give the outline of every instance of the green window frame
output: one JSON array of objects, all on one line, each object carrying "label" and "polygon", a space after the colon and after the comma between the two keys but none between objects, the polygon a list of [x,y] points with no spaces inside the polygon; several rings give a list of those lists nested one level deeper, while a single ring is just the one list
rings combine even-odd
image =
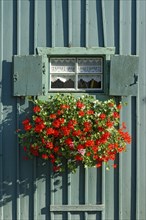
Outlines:
[{"label": "green window frame", "polygon": [[[49,80],[48,91],[51,92],[90,92],[95,92],[100,93],[107,94],[108,90],[109,74],[109,64],[110,56],[115,53],[115,48],[111,47],[106,48],[104,47],[95,47],[89,48],[79,47],[81,48],[75,47],[70,48],[64,47],[60,48],[56,47],[55,48],[43,47],[38,47],[36,52],[40,55],[47,55],[49,62],[48,71],[49,69]],[[79,67],[79,62],[84,60],[85,61],[92,60],[101,61],[101,70],[99,71],[95,71],[95,69],[98,69],[99,65],[88,65],[89,73],[88,71],[83,72],[79,71],[79,69],[83,71],[87,68],[87,66],[81,67]],[[74,61],[74,67],[70,65],[65,67],[60,65],[60,67],[58,64],[58,69],[54,65],[53,67],[56,71],[52,72],[52,61],[58,60],[57,61],[65,60],[65,58],[68,62],[70,60]],[[70,88],[65,87],[65,80],[70,80],[68,79],[72,79],[70,82]],[[55,87],[55,83],[52,81],[56,81],[54,80],[58,80],[56,84],[58,83],[59,88]],[[64,80],[64,85],[63,83],[60,79]],[[81,85],[80,81],[83,80],[83,82]],[[70,67],[70,71],[71,72],[67,71]],[[85,79],[85,83],[84,83],[83,79]],[[90,78],[91,74],[93,76]],[[101,86],[100,84],[99,86],[100,82],[101,80]],[[61,69],[63,70],[61,73]]]}]

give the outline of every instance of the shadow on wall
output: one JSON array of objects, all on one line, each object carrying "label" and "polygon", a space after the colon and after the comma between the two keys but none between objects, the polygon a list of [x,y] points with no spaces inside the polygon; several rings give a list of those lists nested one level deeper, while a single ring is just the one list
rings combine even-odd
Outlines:
[{"label": "shadow on wall", "polygon": [[[26,205],[24,207],[20,205],[20,210],[23,214],[23,208],[29,212],[29,219],[33,219],[34,211],[35,197],[35,193],[37,193],[37,197],[40,204],[41,204],[41,198],[44,205],[41,210],[43,216],[45,214],[47,219],[50,216],[49,207],[51,203],[51,194],[61,190],[62,194],[63,195],[67,195],[65,193],[66,187],[70,184],[68,177],[66,173],[61,174],[53,173],[51,164],[40,159],[36,159],[28,160],[22,159],[26,156],[23,150],[23,147],[18,145],[17,133],[15,132],[16,128],[12,130],[13,124],[14,122],[11,115],[16,113],[16,108],[15,111],[13,109],[13,113],[8,113],[2,123],[3,128],[3,132],[7,132],[7,134],[3,135],[2,148],[2,155],[0,163],[0,208],[8,205],[12,207],[12,219],[17,219],[17,213],[19,202]],[[29,107],[24,110],[18,116],[21,122],[26,116],[30,115]],[[66,198],[63,196],[63,201],[61,202],[66,203]],[[21,104],[25,100],[20,100]],[[5,113],[7,108],[4,108]],[[10,134],[10,129],[11,131],[12,134]],[[42,198],[42,194],[44,195]]]},{"label": "shadow on wall", "polygon": [[[38,197],[39,195],[39,189],[38,185],[41,186],[41,193],[44,192],[44,195],[48,195],[43,197],[45,205],[44,207],[47,207],[45,215],[49,217],[50,193],[62,189],[62,180],[67,183],[65,185],[69,184],[66,174],[58,175],[53,175],[51,164],[48,162],[44,162],[40,159],[28,160],[27,161],[23,160],[24,154],[22,147],[20,147],[18,143],[18,139],[16,131],[20,126],[22,120],[31,114],[30,109],[30,103],[26,99],[19,97],[13,97],[13,87],[12,64],[11,62],[3,61],[2,81],[0,83],[0,102],[1,100],[0,107],[0,209],[8,204],[8,209],[3,209],[3,213],[6,219],[9,219],[9,215],[13,214],[12,215],[12,219],[17,219],[17,211],[19,206],[21,202],[27,204],[25,210],[29,210],[29,219],[33,219],[34,201],[35,193],[38,187]],[[5,214],[5,210],[9,211]],[[23,213],[23,207],[21,207],[22,211]],[[51,184],[53,186],[51,189]]]},{"label": "shadow on wall", "polygon": [[[26,117],[30,118],[31,114],[32,105],[25,97],[13,97],[13,90],[12,63],[4,61],[3,64],[3,72],[2,81],[0,85],[2,89],[2,106],[0,118],[1,119],[0,124],[1,129],[0,138],[0,214],[3,207],[8,207],[3,210],[4,219],[11,219],[17,219],[17,213],[19,213],[21,219],[34,219],[34,213],[38,212],[42,215],[45,215],[46,219],[50,219],[50,206],[52,198],[55,196],[55,201],[60,204],[68,204],[69,186],[73,189],[73,194],[76,189],[77,191],[79,204],[85,204],[85,185],[86,173],[84,167],[80,166],[75,176],[72,176],[65,172],[61,174],[53,173],[51,164],[48,162],[40,159],[26,160],[22,160],[26,156],[22,146],[19,146],[16,130],[21,127],[21,123]],[[95,196],[97,204],[101,204],[101,174],[102,176],[101,168],[94,173],[97,177],[99,184],[97,184],[97,192]]]}]

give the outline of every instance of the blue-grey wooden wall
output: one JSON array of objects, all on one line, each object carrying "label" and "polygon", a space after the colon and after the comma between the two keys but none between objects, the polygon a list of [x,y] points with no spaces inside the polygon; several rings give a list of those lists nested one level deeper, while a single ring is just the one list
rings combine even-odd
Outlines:
[{"label": "blue-grey wooden wall", "polygon": [[[35,219],[39,220],[43,219],[50,220],[97,220],[101,219],[120,220],[146,220],[146,116],[146,42],[146,0],[33,0],[0,0],[0,111],[0,219],[5,220],[20,220]],[[138,96],[123,98],[128,102],[128,106],[123,109],[121,114],[122,120],[127,123],[129,131],[132,135],[132,143],[128,148],[127,152],[120,156],[118,169],[107,172],[98,172],[94,169],[90,169],[85,172],[81,167],[74,176],[65,174],[52,178],[49,171],[50,166],[39,161],[26,161],[22,160],[23,154],[19,148],[18,141],[15,131],[18,127],[23,115],[29,108],[28,103],[23,99],[17,98],[12,96],[12,55],[17,54],[22,55],[33,54],[37,46],[52,47],[84,47],[101,46],[116,47],[116,54],[136,54],[140,55],[139,83]],[[89,203],[96,204],[104,204],[104,210],[94,211],[84,210],[84,212],[54,212],[50,210],[50,204],[64,205],[69,204],[79,204]]]}]

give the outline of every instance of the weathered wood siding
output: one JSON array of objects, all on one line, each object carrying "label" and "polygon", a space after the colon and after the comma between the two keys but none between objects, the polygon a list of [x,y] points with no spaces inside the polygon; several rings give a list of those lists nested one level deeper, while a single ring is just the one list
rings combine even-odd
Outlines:
[{"label": "weathered wood siding", "polygon": [[[1,0],[0,3],[0,219],[5,220],[24,220],[31,219],[61,220],[97,220],[101,219],[120,220],[145,220],[146,218],[146,151],[146,42],[146,0],[33,0]],[[132,135],[132,143],[127,152],[120,156],[118,169],[104,172],[91,169],[85,171],[81,168],[74,174],[69,175],[65,174],[52,178],[49,171],[50,165],[44,165],[39,161],[23,161],[23,152],[19,149],[18,140],[15,131],[19,126],[19,124],[29,108],[28,103],[24,99],[13,97],[12,78],[12,56],[15,54],[21,55],[34,54],[36,47],[94,47],[92,46],[111,47],[116,47],[116,54],[136,54],[140,56],[139,83],[138,96],[123,98],[129,105],[122,110],[122,121],[126,122],[129,130]],[[90,207],[77,208],[76,213],[72,210],[63,212],[59,211],[55,213],[55,207],[49,205],[58,205],[57,209],[64,204],[74,205],[79,204],[104,204],[104,210],[88,210]]]}]

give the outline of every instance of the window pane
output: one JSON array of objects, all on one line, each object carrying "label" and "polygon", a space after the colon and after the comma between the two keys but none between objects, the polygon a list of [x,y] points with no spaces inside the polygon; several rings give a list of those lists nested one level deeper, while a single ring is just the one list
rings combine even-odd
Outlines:
[{"label": "window pane", "polygon": [[75,86],[75,76],[71,76],[63,75],[59,76],[61,75],[52,75],[51,78],[51,88],[57,88],[55,89],[60,88],[74,88]]},{"label": "window pane", "polygon": [[101,58],[79,58],[78,61],[78,73],[102,73],[103,71],[103,59]]},{"label": "window pane", "polygon": [[81,89],[81,88],[88,89],[102,89],[102,75],[98,74],[99,75],[85,75],[87,76],[83,75],[79,75],[78,80],[78,88]]},{"label": "window pane", "polygon": [[76,59],[74,58],[52,58],[50,64],[51,62],[50,67],[50,73],[75,73],[75,65]]}]

